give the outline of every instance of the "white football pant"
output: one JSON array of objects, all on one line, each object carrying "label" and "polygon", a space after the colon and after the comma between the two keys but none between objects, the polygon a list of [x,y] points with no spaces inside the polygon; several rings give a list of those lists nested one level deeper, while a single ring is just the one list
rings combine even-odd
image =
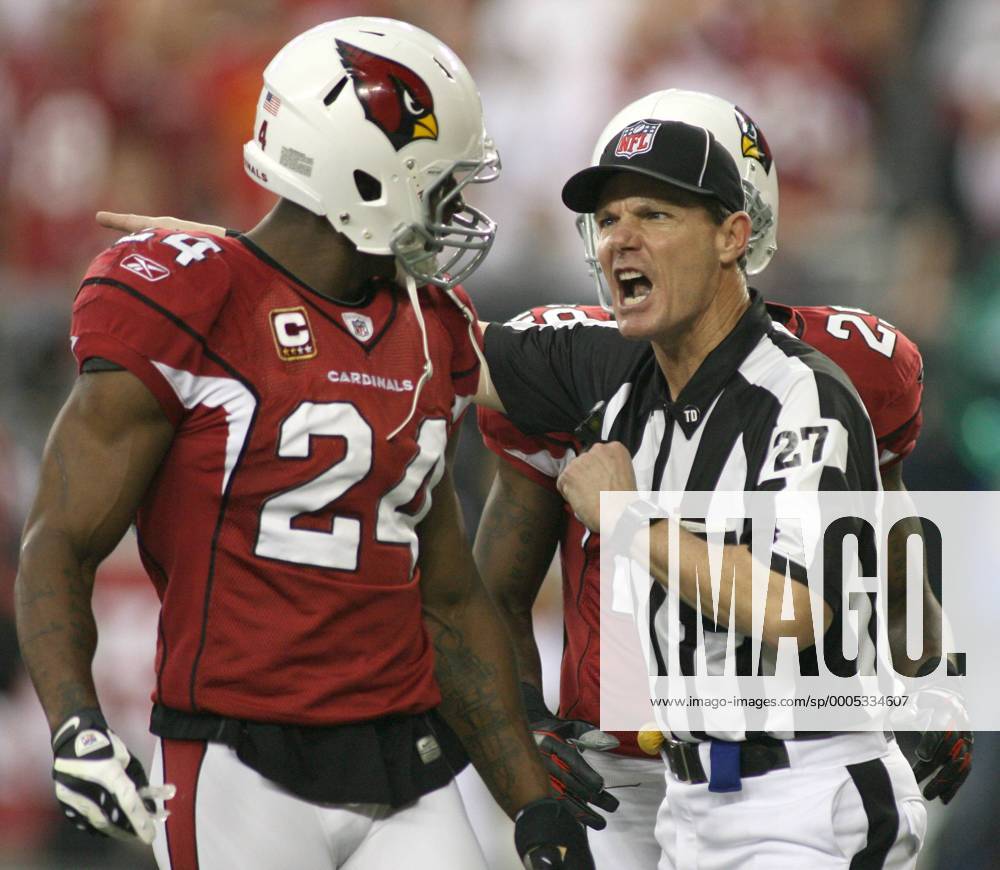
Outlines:
[{"label": "white football pant", "polygon": [[157,742],[150,780],[153,785],[163,783],[165,766],[170,780],[177,788],[177,795],[166,804],[171,813],[167,823],[158,822],[153,849],[160,870],[288,870],[384,870],[389,867],[410,870],[439,870],[443,868],[487,870],[486,861],[471,827],[454,781],[397,810],[382,804],[316,804],[293,795],[239,761],[234,750],[222,744],[169,740]]},{"label": "white football pant", "polygon": [[[791,767],[743,779],[741,792],[709,793],[707,784],[683,784],[668,773],[667,795],[657,819],[656,834],[663,851],[658,870],[913,870],[926,832],[926,806],[910,768],[894,740],[887,744],[883,733],[859,732],[820,739],[786,741]],[[710,775],[710,743],[698,747],[706,775]]]},{"label": "white football pant", "polygon": [[584,751],[584,759],[604,778],[606,787],[621,803],[613,814],[598,810],[607,820],[607,827],[600,831],[588,831],[588,837],[597,870],[656,870],[661,851],[655,832],[658,811],[664,799],[666,789],[665,766],[659,757],[645,759],[593,751]]}]

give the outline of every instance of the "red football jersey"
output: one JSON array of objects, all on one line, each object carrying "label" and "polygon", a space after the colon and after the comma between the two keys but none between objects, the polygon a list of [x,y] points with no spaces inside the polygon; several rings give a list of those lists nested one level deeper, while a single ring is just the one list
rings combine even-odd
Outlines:
[{"label": "red football jersey", "polygon": [[[921,425],[922,361],[916,345],[895,327],[860,309],[832,307],[791,307],[768,303],[768,310],[775,321],[831,358],[849,376],[870,416],[879,447],[882,470],[902,460],[914,449]],[[599,536],[591,534],[565,505],[566,518],[560,543],[565,631],[560,686],[560,716],[599,722],[600,698],[600,665]],[[478,421],[486,445],[525,476],[553,490],[560,471],[577,455],[580,444],[565,434],[552,433],[541,438],[524,435],[506,417],[494,411],[479,408]],[[509,321],[564,327],[583,321],[611,322],[611,315],[599,306],[548,305],[532,309]],[[642,756],[632,732],[617,733],[625,754]]]},{"label": "red football jersey", "polygon": [[910,454],[916,445],[922,423],[923,362],[916,344],[897,328],[864,310],[837,306],[792,307],[768,302],[768,310],[773,320],[784,325],[792,333],[829,357],[846,373],[854,385],[870,417],[878,444],[880,468],[884,471]]},{"label": "red football jersey", "polygon": [[140,554],[162,602],[154,699],[173,709],[300,725],[329,725],[426,710],[439,703],[431,647],[421,616],[416,526],[430,508],[430,491],[443,474],[446,442],[477,386],[478,366],[466,317],[444,293],[430,286],[420,291],[434,373],[421,392],[416,415],[394,439],[387,437],[407,417],[424,360],[418,322],[403,290],[382,282],[358,305],[339,304],[306,287],[245,239],[148,231],[124,238],[94,261],[73,306],[73,350],[80,364],[90,357],[103,357],[127,368],[147,385],[177,429],[174,440],[136,515]]}]

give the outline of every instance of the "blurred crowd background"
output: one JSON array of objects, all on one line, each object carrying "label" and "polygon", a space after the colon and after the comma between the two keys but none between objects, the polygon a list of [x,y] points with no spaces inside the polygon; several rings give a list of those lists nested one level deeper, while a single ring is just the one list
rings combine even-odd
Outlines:
[{"label": "blurred crowd background", "polygon": [[[78,834],[59,820],[51,791],[46,727],[17,656],[12,619],[12,590],[19,538],[46,432],[75,375],[67,337],[71,299],[88,261],[114,238],[92,221],[96,208],[187,217],[247,230],[271,203],[268,195],[244,176],[239,152],[251,129],[262,68],[287,38],[319,21],[355,14],[396,16],[428,29],[458,51],[480,85],[489,127],[503,157],[504,177],[472,198],[501,224],[493,254],[467,287],[485,320],[505,318],[535,304],[594,301],[573,221],[558,199],[563,179],[588,161],[596,136],[615,111],[648,91],[669,87],[706,90],[736,101],[760,124],[774,152],[781,185],[779,253],[755,285],[776,301],[863,306],[903,329],[921,348],[926,368],[923,435],[903,474],[911,489],[1000,489],[1000,4],[993,0],[457,0],[29,0],[0,0],[0,381],[0,868],[150,867],[147,855]],[[96,669],[108,717],[135,747],[146,749],[156,606],[130,547],[124,545],[101,572],[96,598],[103,631]],[[980,734],[972,777],[951,807],[932,806],[930,842],[920,868],[996,868],[1000,861],[993,823],[1000,755],[992,734]],[[493,467],[468,426],[459,481],[471,530]],[[550,662],[559,655],[557,595],[546,596],[538,617],[551,630]],[[476,810],[488,841],[503,827],[483,807]]]}]

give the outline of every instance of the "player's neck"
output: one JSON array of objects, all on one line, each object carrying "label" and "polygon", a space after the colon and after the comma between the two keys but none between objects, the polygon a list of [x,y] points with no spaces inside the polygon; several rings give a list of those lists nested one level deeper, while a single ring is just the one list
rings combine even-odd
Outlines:
[{"label": "player's neck", "polygon": [[346,237],[334,230],[325,217],[317,216],[287,200],[280,200],[261,222],[246,234],[247,238],[298,279],[321,294],[337,301],[355,303],[362,299],[372,278],[379,276],[392,276],[396,273],[394,259],[390,256],[383,257],[361,254]]}]

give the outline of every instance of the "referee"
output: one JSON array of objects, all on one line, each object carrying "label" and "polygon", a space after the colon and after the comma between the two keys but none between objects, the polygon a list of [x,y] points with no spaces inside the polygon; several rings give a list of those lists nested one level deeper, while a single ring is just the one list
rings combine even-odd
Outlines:
[{"label": "referee", "polygon": [[[737,165],[708,130],[679,122],[649,119],[628,126],[609,141],[598,165],[578,172],[563,187],[563,202],[576,213],[594,213],[600,263],[611,290],[618,329],[592,325],[514,328],[492,324],[486,329],[484,378],[479,394],[528,434],[573,430],[599,402],[605,402],[600,443],[570,463],[558,481],[560,491],[590,531],[598,531],[601,490],[863,491],[880,489],[875,444],[868,418],[848,379],[830,360],[771,322],[759,295],[747,287],[744,267],[751,226]],[[798,739],[685,732],[667,739],[667,798],[657,816],[656,835],[663,852],[658,870],[755,866],[799,868],[914,867],[926,825],[926,813],[913,773],[897,747],[880,732],[804,734]],[[735,632],[748,649],[752,629],[751,556],[745,544],[725,547],[737,580],[721,590],[717,613],[732,614]],[[803,547],[799,531],[779,525],[773,549],[771,589],[782,590],[787,566],[796,614],[813,606],[796,557]],[[698,587],[693,572],[682,564],[679,581],[682,623],[693,628]],[[840,601],[834,594],[820,606],[827,645],[840,639]],[[768,607],[760,639],[772,655],[782,631],[780,607]],[[797,638],[803,674],[815,667],[812,627],[804,622]],[[652,534],[651,573],[665,583],[666,554]],[[687,629],[680,644],[682,672],[697,632]],[[707,654],[724,642],[726,626],[714,639],[706,632]]]}]

